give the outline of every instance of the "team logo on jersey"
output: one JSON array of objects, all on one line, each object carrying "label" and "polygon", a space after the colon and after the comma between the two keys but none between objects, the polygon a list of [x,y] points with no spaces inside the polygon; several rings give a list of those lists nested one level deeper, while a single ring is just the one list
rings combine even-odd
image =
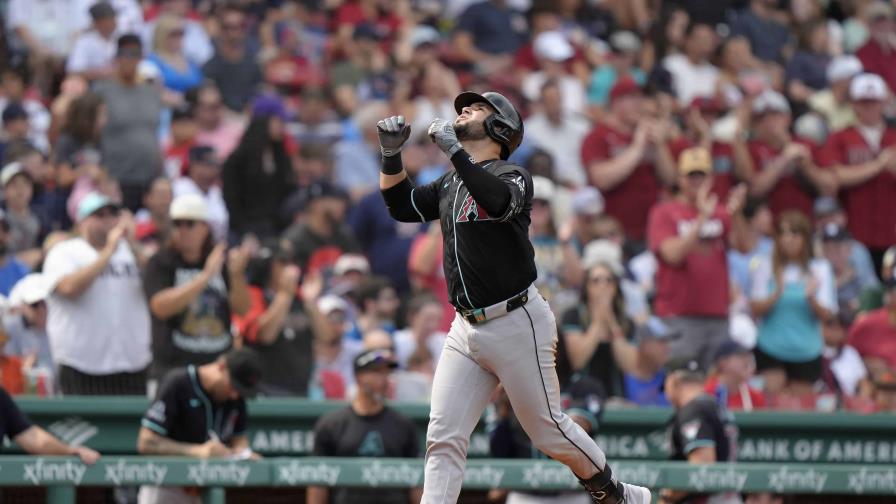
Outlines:
[{"label": "team logo on jersey", "polygon": [[365,436],[358,449],[358,455],[364,457],[372,457],[383,456],[385,455],[385,451],[383,439],[381,435],[378,431],[370,431]]},{"label": "team logo on jersey", "polygon": [[484,208],[476,202],[471,195],[467,195],[465,200],[461,208],[456,217],[456,222],[466,222],[492,220]]}]

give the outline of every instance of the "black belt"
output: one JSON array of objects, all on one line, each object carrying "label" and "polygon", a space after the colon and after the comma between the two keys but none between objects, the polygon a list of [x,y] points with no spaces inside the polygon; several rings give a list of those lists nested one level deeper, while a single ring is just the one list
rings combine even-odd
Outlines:
[{"label": "black belt", "polygon": [[458,309],[457,312],[471,324],[476,325],[498,318],[508,313],[525,305],[529,300],[528,289],[515,296],[510,298],[504,302],[500,302],[485,308],[469,309]]}]

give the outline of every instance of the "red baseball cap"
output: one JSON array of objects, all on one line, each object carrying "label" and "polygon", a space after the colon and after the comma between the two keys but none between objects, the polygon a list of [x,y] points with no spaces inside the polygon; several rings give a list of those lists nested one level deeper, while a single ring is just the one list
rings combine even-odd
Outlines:
[{"label": "red baseball cap", "polygon": [[724,107],[720,100],[713,97],[701,96],[696,96],[691,102],[689,106],[691,108],[695,108],[701,111],[721,113],[724,111]]},{"label": "red baseball cap", "polygon": [[631,77],[624,77],[619,79],[618,79],[612,87],[609,94],[609,101],[612,102],[618,98],[632,94],[642,94],[642,89]]}]

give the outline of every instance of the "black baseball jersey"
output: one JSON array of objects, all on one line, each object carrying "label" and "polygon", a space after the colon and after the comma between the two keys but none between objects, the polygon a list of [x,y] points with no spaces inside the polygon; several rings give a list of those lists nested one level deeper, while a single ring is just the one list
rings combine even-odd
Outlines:
[{"label": "black baseball jersey", "polygon": [[228,444],[236,437],[245,434],[247,427],[247,414],[245,401],[241,398],[220,403],[213,401],[200,384],[196,366],[190,366],[169,371],[160,384],[157,396],[144,415],[140,424],[162,436],[181,442],[199,444],[209,441],[213,432],[223,444]]},{"label": "black baseball jersey", "polygon": [[736,457],[736,446],[738,435],[738,430],[731,412],[719,405],[714,397],[706,394],[701,394],[675,413],[671,426],[671,460],[686,460],[690,452],[701,447],[714,447],[717,461],[734,461]]},{"label": "black baseball jersey", "polygon": [[490,215],[473,198],[459,175],[454,171],[450,171],[434,182],[423,186],[415,187],[408,193],[383,191],[392,216],[405,222],[440,220],[444,243],[444,268],[451,303],[458,309],[483,308],[510,298],[526,290],[537,276],[534,258],[534,250],[528,235],[533,188],[530,174],[523,168],[504,161],[493,160],[475,164],[496,176],[508,186],[511,195],[509,203],[503,215]]},{"label": "black baseball jersey", "polygon": [[[312,455],[335,457],[393,457],[416,458],[419,453],[417,434],[413,422],[387,406],[377,414],[365,416],[358,415],[350,406],[326,415],[318,420],[314,430],[314,439]],[[331,488],[329,501],[333,504],[408,504],[410,499],[408,489],[379,489]]]}]

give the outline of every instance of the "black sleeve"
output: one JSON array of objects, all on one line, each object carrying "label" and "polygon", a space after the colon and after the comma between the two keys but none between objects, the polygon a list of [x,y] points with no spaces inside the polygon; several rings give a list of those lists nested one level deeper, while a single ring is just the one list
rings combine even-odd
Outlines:
[{"label": "black sleeve", "polygon": [[445,177],[445,175],[434,182],[417,188],[407,177],[399,183],[392,187],[381,191],[385,202],[391,216],[401,222],[424,222],[439,219],[439,186]]},{"label": "black sleeve", "polygon": [[686,456],[696,449],[703,447],[716,447],[716,439],[713,418],[707,411],[702,408],[693,407],[682,409],[679,424],[679,435],[682,441],[683,452]]},{"label": "black sleeve", "polygon": [[158,434],[167,437],[171,428],[175,423],[179,414],[178,388],[175,380],[170,379],[170,376],[162,381],[155,399],[145,413],[141,421],[141,425]]},{"label": "black sleeve", "polygon": [[333,425],[330,414],[320,418],[315,426],[313,444],[311,455],[316,456],[331,456],[335,455],[335,447],[332,445],[334,440],[332,430]]},{"label": "black sleeve", "polygon": [[244,168],[243,158],[244,158],[242,145],[239,145],[224,162],[221,170],[222,190],[222,195],[229,214],[229,226],[231,230],[242,231],[244,226],[243,217],[245,213],[242,200],[240,196],[240,173]]},{"label": "black sleeve", "polygon": [[162,250],[153,255],[149,260],[146,265],[143,276],[143,286],[147,301],[151,300],[152,296],[164,289],[171,287],[173,284],[174,269],[171,260],[170,254],[166,250]]},{"label": "black sleeve", "polygon": [[242,436],[247,434],[248,426],[248,415],[247,408],[245,400],[240,399],[238,408],[239,414],[236,420],[233,433],[234,436]]},{"label": "black sleeve", "polygon": [[17,436],[31,427],[33,425],[30,421],[18,407],[5,389],[0,386],[0,408],[2,408],[2,421],[6,436],[11,439]]},{"label": "black sleeve", "polygon": [[523,210],[527,201],[532,198],[532,186],[531,177],[521,168],[509,164],[497,175],[491,173],[474,163],[463,148],[452,156],[451,161],[475,201],[484,208],[490,216],[498,216],[497,220],[501,222],[509,221]]},{"label": "black sleeve", "polygon": [[420,453],[416,427],[413,422],[405,418],[405,422],[406,426],[404,430],[407,437],[404,449],[402,456],[408,458],[417,458]]}]

